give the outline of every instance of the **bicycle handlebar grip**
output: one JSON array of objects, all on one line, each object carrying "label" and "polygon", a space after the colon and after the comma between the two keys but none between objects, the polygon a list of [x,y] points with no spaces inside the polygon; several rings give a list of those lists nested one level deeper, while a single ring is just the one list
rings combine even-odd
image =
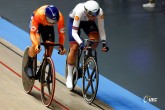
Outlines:
[{"label": "bicycle handlebar grip", "polygon": [[62,49],[62,52],[64,48],[63,45],[59,44],[59,45],[61,49],[61,50],[58,51],[58,54],[60,54]]},{"label": "bicycle handlebar grip", "polygon": [[59,54],[62,52],[59,50],[58,53]]},{"label": "bicycle handlebar grip", "polygon": [[59,44],[59,45],[63,51],[64,48],[63,45]]}]

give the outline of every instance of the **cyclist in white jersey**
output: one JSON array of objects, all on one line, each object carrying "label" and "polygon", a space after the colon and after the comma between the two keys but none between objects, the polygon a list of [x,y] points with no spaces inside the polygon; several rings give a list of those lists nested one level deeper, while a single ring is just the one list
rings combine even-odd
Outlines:
[{"label": "cyclist in white jersey", "polygon": [[[84,45],[83,41],[80,36],[80,29],[83,29],[85,33],[90,38],[88,39],[92,39],[98,41],[101,39],[102,43],[102,50],[103,52],[107,52],[109,49],[106,44],[106,36],[104,28],[104,22],[103,11],[99,6],[99,5],[96,1],[92,0],[89,0],[89,1],[77,4],[75,8],[71,11],[69,15],[68,30],[69,39],[70,47],[70,51],[68,55],[67,61],[68,71],[68,75],[66,79],[66,85],[68,89],[72,89],[73,86],[72,81],[72,77],[73,79],[72,73],[75,61],[76,61],[76,56],[79,45],[81,49],[84,49]],[[98,23],[98,28],[95,22],[97,19]],[[97,46],[96,44],[95,49]]]}]

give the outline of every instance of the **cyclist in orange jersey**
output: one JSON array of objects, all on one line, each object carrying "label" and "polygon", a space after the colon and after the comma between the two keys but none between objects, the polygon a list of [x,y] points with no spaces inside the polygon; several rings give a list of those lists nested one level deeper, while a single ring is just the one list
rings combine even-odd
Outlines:
[{"label": "cyclist in orange jersey", "polygon": [[[32,14],[29,26],[30,32],[30,37],[32,44],[29,50],[28,56],[28,60],[27,67],[25,70],[29,78],[33,78],[33,70],[32,66],[34,58],[40,51],[39,45],[40,43],[40,39],[41,37],[43,42],[49,41],[50,42],[55,42],[55,36],[54,29],[54,25],[57,24],[59,39],[59,43],[62,45],[64,45],[65,39],[65,31],[64,18],[62,14],[55,6],[51,5],[45,5],[43,6],[42,6],[33,12],[33,14]],[[51,57],[53,50],[53,46],[49,47],[49,54]],[[65,49],[62,50],[60,47],[59,50],[61,55],[65,54]]]}]

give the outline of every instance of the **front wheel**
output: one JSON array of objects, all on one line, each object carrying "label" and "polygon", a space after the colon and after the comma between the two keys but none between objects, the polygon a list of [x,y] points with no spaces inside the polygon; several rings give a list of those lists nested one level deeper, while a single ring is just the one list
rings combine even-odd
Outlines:
[{"label": "front wheel", "polygon": [[99,75],[98,68],[95,58],[91,57],[89,57],[85,62],[82,76],[83,80],[82,79],[83,85],[83,89],[82,91],[84,99],[88,104],[91,104],[94,100],[96,96],[98,88],[99,79]]},{"label": "front wheel", "polygon": [[44,105],[48,107],[51,103],[53,99],[55,90],[55,86],[56,78],[55,80],[56,76],[55,73],[54,63],[52,59],[48,57],[49,58],[45,59],[42,66],[41,75],[40,81],[41,85],[41,98]]}]

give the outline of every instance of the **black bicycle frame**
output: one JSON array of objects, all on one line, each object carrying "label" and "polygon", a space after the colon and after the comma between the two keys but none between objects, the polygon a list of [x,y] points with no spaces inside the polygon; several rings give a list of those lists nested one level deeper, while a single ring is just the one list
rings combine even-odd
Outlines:
[{"label": "black bicycle frame", "polygon": [[[78,53],[78,58],[77,65],[76,65],[78,70],[81,71],[83,66],[84,66],[86,60],[90,57],[94,57],[96,61],[97,64],[97,51],[93,49],[92,49],[91,45],[92,47],[93,42],[90,42],[90,43],[86,50],[84,50],[83,63],[81,67],[80,68],[79,62],[80,64],[80,60],[82,53],[83,49],[82,51],[79,47],[78,51],[77,55]],[[92,52],[94,51],[94,56]]]},{"label": "black bicycle frame", "polygon": [[[43,56],[43,58],[39,67],[38,72],[37,70],[35,76],[36,74],[36,76],[41,73],[41,70],[43,63],[47,58],[48,57],[50,57],[49,52],[49,46],[60,46],[62,49],[62,51],[64,47],[60,44],[50,44],[43,42],[42,41],[38,48],[40,49],[41,48],[40,45],[43,45],[45,48],[45,52]],[[58,54],[60,53],[59,51]]]}]

